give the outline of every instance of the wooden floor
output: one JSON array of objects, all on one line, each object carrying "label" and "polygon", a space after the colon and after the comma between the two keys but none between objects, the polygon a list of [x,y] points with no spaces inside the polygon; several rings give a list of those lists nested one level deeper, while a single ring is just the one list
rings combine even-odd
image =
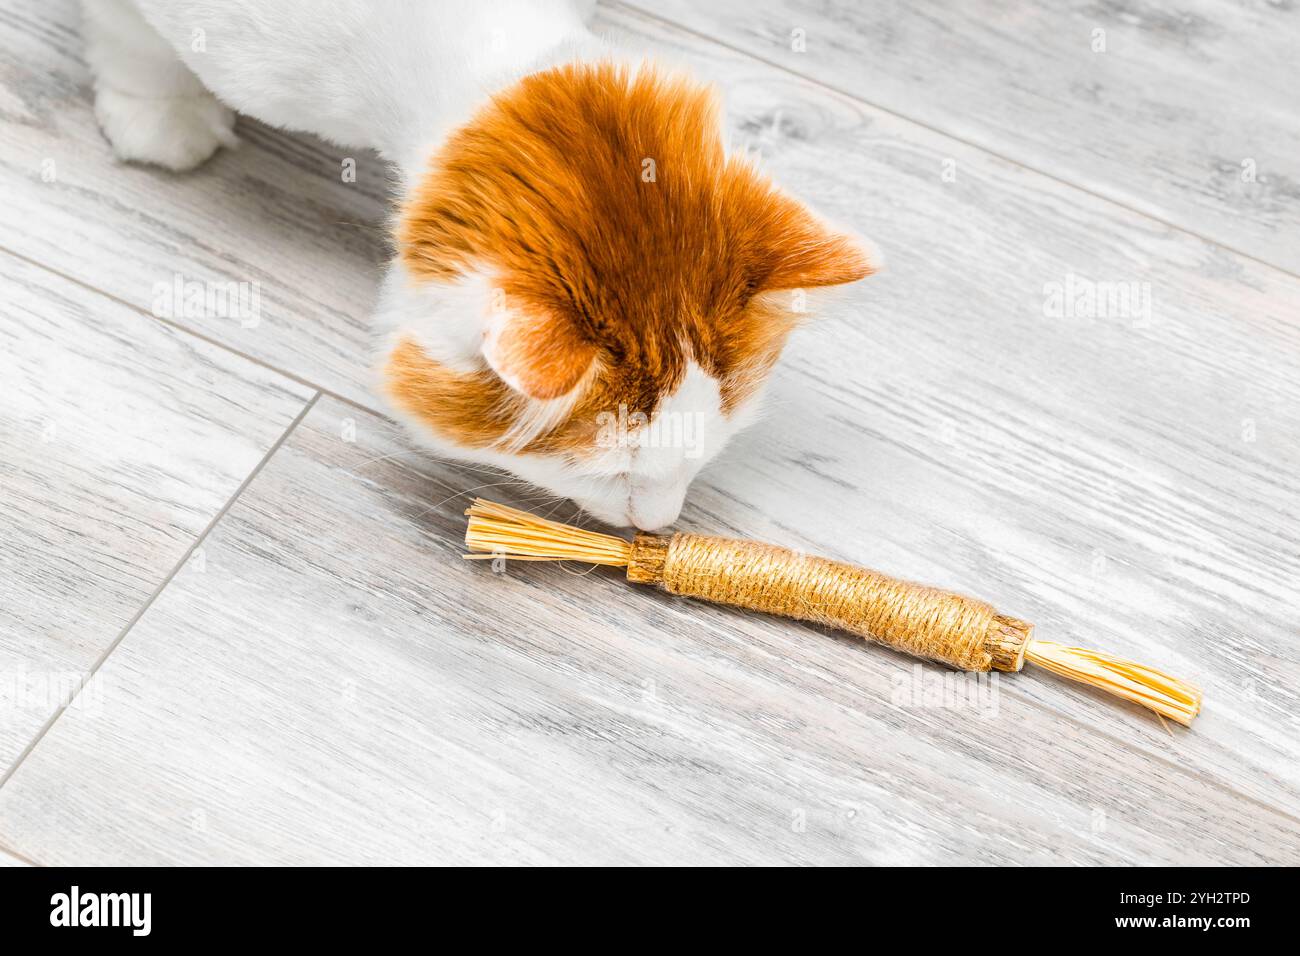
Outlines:
[{"label": "wooden floor", "polygon": [[[93,120],[74,3],[1,0],[0,18],[0,863],[132,863],[1300,863],[1300,126],[1300,11],[1221,0],[1147,4],[635,0],[602,6],[598,26],[642,50],[715,79],[726,93],[733,145],[755,150],[782,184],[880,245],[889,267],[797,335],[775,379],[771,411],[698,480],[680,525],[771,540],[974,593],[1038,624],[1041,637],[1117,651],[1202,683],[1207,707],[1191,731],[1040,673],[981,684],[833,633],[629,589],[616,575],[537,565],[493,571],[458,559],[465,501],[477,489],[527,505],[529,490],[416,453],[382,414],[369,386],[366,320],[384,253],[385,170],[364,155],[350,184],[332,147],[241,120],[242,146],[185,177],[115,164]],[[258,319],[157,316],[157,286],[179,280],[256,283]],[[1134,291],[1119,314],[1088,305],[1079,289]]]}]

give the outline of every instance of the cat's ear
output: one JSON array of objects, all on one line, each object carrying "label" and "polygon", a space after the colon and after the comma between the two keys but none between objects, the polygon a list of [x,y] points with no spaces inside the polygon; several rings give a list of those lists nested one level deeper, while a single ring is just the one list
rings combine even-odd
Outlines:
[{"label": "cat's ear", "polygon": [[483,356],[490,368],[512,389],[532,399],[547,400],[563,397],[579,385],[588,375],[596,359],[596,349],[580,336],[573,324],[561,317],[539,312],[498,309],[490,317],[483,344]]},{"label": "cat's ear", "polygon": [[769,291],[837,285],[857,281],[879,271],[878,255],[866,241],[835,229],[823,222],[798,201],[772,190],[765,198],[763,213],[754,220],[758,233],[754,241],[756,273],[760,287]]}]

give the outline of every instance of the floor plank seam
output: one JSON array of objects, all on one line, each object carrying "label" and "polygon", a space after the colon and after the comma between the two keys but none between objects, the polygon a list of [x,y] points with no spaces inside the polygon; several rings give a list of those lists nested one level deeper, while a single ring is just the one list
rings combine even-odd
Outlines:
[{"label": "floor plank seam", "polygon": [[1099,192],[955,134],[795,70],[779,62],[703,33],[683,24],[618,0],[600,0],[600,5],[649,20],[707,43],[715,45],[750,60],[770,67],[829,92],[957,143],[1018,168],[1043,177],[1069,189],[1128,212],[1293,279],[1300,280],[1300,274],[1193,230]]},{"label": "floor plank seam", "polygon": [[[321,396],[326,396],[361,411],[386,416],[374,409],[340,395],[328,389],[300,376],[242,352],[176,321],[159,317],[111,293],[93,286],[83,280],[30,258],[9,248],[0,247],[1,251],[44,271],[77,285],[93,293],[104,297],[146,318],[155,320],[183,334],[187,335],[281,375],[297,383],[313,389],[318,394],[310,401],[314,402]],[[1197,776],[1218,786],[1222,790],[1252,801],[1264,808],[1274,811],[1284,818],[1300,825],[1300,819],[1275,806],[1262,803],[1248,794],[1242,793],[1222,783],[1205,776],[1198,771]],[[1030,695],[1011,691],[1014,696],[1047,713],[1060,717],[1064,715],[1037,701]],[[1154,752],[1146,748],[1141,748],[1148,758],[1162,763],[1171,768],[1179,767],[1177,761]],[[1,788],[17,766],[49,727],[43,727],[36,739],[24,750],[11,770],[0,781]],[[1093,728],[1083,720],[1067,717],[1073,724]],[[125,635],[124,632],[111,646],[115,647]],[[233,499],[222,509],[222,514],[233,503]],[[95,663],[96,671],[103,661]],[[197,546],[202,539],[202,535],[192,548]],[[1132,746],[1132,741],[1123,741],[1127,745]],[[131,625],[138,619],[139,615],[131,621]],[[243,490],[242,485],[235,497]],[[154,594],[147,603],[152,603]],[[259,470],[265,462],[258,464]],[[93,675],[93,669],[87,677]],[[208,532],[205,528],[203,536]],[[296,426],[296,421],[290,428]],[[287,437],[287,432],[281,439]]]},{"label": "floor plank seam", "polygon": [[347,405],[357,410],[391,420],[380,408],[367,405],[293,372],[278,366],[238,349],[178,321],[161,317],[106,290],[97,287],[78,277],[31,258],[6,246],[0,245],[0,252],[12,257],[106,299],[147,319],[158,323],[266,370],[270,371],[319,394]]},{"label": "floor plank seam", "polygon": [[[845,2],[694,5],[597,0],[585,20],[607,50],[697,76],[731,104],[722,134],[839,227],[893,249],[886,278],[825,294],[775,370],[752,425],[714,459],[701,417],[674,416],[645,437],[696,458],[678,528],[771,542],[959,589],[1038,619],[1041,636],[1116,651],[1197,682],[1210,705],[1190,730],[1052,673],[969,675],[813,621],[779,618],[628,587],[608,568],[461,562],[462,501],[493,488],[521,507],[587,526],[590,513],[502,467],[432,451],[385,398],[373,326],[401,184],[382,156],[236,115],[243,148],[182,175],[115,159],[95,113],[75,3],[33,17],[0,0],[19,96],[2,118],[18,159],[0,166],[20,215],[0,235],[0,269],[11,305],[0,325],[0,372],[12,421],[0,428],[0,506],[16,519],[0,540],[11,640],[0,640],[0,666],[14,706],[0,709],[0,869],[94,865],[506,864],[1259,866],[1300,863],[1300,666],[1288,611],[1291,474],[1300,469],[1300,347],[1286,305],[1300,291],[1300,246],[1289,242],[1300,135],[1277,88],[1300,26],[1266,11],[1235,21],[1210,4],[1196,23],[1158,24],[1051,10],[881,14]],[[1110,33],[1110,51],[1086,43],[1093,23]]]},{"label": "floor plank seam", "polygon": [[77,699],[81,690],[98,672],[102,666],[167,587],[233,506],[315,406],[321,395],[319,391],[308,398],[298,413],[228,499],[194,540],[164,578],[88,670],[76,690],[55,711],[0,778],[1,791],[48,732]]}]

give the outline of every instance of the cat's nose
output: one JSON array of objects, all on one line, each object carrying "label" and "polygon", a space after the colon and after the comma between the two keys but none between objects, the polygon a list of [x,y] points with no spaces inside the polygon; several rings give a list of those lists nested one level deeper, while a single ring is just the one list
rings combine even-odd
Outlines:
[{"label": "cat's nose", "polygon": [[638,530],[646,532],[654,532],[664,529],[673,523],[676,517],[664,518],[653,517],[645,518],[633,512],[631,524]]},{"label": "cat's nose", "polygon": [[658,499],[640,498],[633,498],[629,507],[629,516],[632,525],[639,530],[648,532],[660,530],[672,524],[678,517],[682,508],[685,494]]}]

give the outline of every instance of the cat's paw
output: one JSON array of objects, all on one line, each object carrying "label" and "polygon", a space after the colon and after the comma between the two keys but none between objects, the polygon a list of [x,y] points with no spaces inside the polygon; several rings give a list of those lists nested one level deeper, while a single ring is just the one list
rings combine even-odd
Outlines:
[{"label": "cat's paw", "polygon": [[96,116],[116,155],[122,160],[153,164],[178,172],[195,168],[223,146],[234,147],[239,143],[233,131],[235,114],[208,93],[182,97],[145,98],[103,88],[97,91],[95,103]]}]

